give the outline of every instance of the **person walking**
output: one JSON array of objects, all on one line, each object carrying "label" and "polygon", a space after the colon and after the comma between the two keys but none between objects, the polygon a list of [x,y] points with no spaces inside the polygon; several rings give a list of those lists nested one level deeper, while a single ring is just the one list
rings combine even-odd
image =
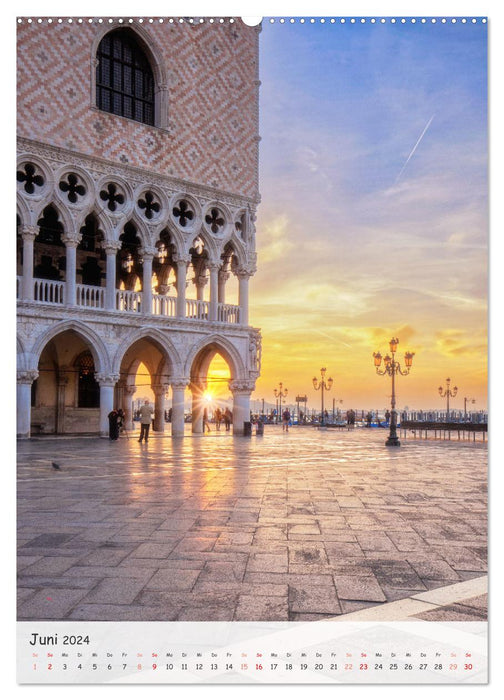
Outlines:
[{"label": "person walking", "polygon": [[215,425],[217,431],[220,431],[220,427],[222,419],[222,414],[221,409],[217,407],[214,413]]},{"label": "person walking", "polygon": [[224,414],[225,431],[229,431],[230,430],[230,426],[232,421],[232,415],[229,409],[230,408],[226,408]]},{"label": "person walking", "polygon": [[148,442],[148,438],[151,421],[151,408],[147,399],[144,404],[140,409],[139,413],[141,428],[140,436],[138,441],[142,443],[142,439],[145,439],[145,442]]},{"label": "person walking", "polygon": [[208,415],[208,410],[205,406],[203,414],[203,432],[204,432],[206,428],[208,432],[212,432],[209,424]]},{"label": "person walking", "polygon": [[284,431],[288,432],[289,428],[290,418],[291,418],[289,409],[286,408],[283,412],[282,417],[282,425],[283,431]]},{"label": "person walking", "polygon": [[118,410],[114,409],[108,414],[109,426],[109,440],[117,440],[119,437],[119,415]]}]

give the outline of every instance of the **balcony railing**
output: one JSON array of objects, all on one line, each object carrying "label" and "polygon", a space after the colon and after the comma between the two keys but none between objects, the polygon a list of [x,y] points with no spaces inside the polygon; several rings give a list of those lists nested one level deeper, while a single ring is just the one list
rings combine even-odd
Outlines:
[{"label": "balcony railing", "polygon": [[116,290],[116,309],[120,311],[135,312],[141,312],[142,297],[142,293],[133,291],[123,290]]},{"label": "balcony railing", "polygon": [[40,279],[34,279],[34,301],[50,304],[56,304],[60,305],[64,304],[64,298],[65,282]]},{"label": "balcony railing", "polygon": [[152,314],[157,315],[175,317],[177,312],[177,301],[176,297],[170,297],[162,295],[153,294],[152,303]]},{"label": "balcony railing", "polygon": [[76,302],[77,306],[92,308],[97,308],[101,309],[105,307],[105,289],[106,288],[80,284],[76,284]]},{"label": "balcony railing", "polygon": [[209,302],[205,301],[195,300],[186,300],[186,318],[192,318],[202,320],[209,318]]},{"label": "balcony railing", "polygon": [[[41,279],[35,278],[33,282],[33,301],[42,303],[63,306],[65,302],[65,282]],[[106,288],[88,285],[76,284],[76,305],[80,307],[101,310],[106,308]],[[115,290],[115,310],[128,313],[143,313],[142,304],[142,292],[126,290]],[[173,318],[177,318],[177,298],[153,293],[151,311],[152,315]],[[185,319],[210,320],[210,302],[201,300],[185,299]],[[240,307],[235,305],[219,303],[217,307],[217,321],[226,324],[240,324]],[[23,276],[16,276],[16,289],[17,299],[23,299]]]},{"label": "balcony railing", "polygon": [[235,324],[239,323],[240,317],[240,307],[238,306],[220,303],[219,302],[217,309],[217,320],[224,323],[231,323]]}]

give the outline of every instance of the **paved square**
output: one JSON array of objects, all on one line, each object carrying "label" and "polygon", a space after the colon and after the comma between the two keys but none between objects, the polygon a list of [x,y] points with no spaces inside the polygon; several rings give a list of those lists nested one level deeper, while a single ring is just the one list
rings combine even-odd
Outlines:
[{"label": "paved square", "polygon": [[[487,518],[487,443],[404,439],[402,448],[385,448],[386,430],[335,431],[293,427],[286,435],[277,426],[266,426],[264,437],[234,438],[224,433],[178,439],[154,435],[147,445],[123,438],[117,442],[94,438],[46,438],[18,443],[18,620],[317,620],[355,612],[484,575],[486,570]],[[446,607],[446,615],[486,619],[486,605],[478,599],[478,605]],[[62,466],[59,473],[50,467],[53,460]]]}]

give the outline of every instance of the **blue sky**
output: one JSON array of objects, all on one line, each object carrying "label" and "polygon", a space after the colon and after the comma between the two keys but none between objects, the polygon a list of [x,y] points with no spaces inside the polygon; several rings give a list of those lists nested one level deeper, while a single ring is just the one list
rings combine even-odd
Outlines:
[{"label": "blue sky", "polygon": [[368,362],[374,343],[386,343],[392,332],[416,349],[419,368],[416,379],[409,379],[413,401],[432,406],[430,383],[452,374],[486,406],[487,222],[487,103],[486,24],[439,23],[340,23],[270,24],[266,17],[260,37],[261,107],[261,204],[257,221],[259,269],[253,280],[252,321],[263,328],[263,379],[268,385],[281,371],[293,385],[316,362],[333,366],[335,374],[341,373],[342,389],[359,404],[370,390],[364,372],[359,382],[342,375],[349,361]]}]

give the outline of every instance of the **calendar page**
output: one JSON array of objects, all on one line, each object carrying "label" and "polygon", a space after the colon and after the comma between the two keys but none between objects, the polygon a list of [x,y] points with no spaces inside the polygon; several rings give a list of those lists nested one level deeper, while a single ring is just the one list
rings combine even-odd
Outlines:
[{"label": "calendar page", "polygon": [[99,684],[487,684],[488,680],[487,478],[488,456],[487,338],[488,233],[487,18],[479,15],[315,15],[301,13],[256,17],[216,14],[187,16],[139,15],[21,15],[15,19],[17,56],[16,271],[17,342],[17,680],[20,685]]}]

